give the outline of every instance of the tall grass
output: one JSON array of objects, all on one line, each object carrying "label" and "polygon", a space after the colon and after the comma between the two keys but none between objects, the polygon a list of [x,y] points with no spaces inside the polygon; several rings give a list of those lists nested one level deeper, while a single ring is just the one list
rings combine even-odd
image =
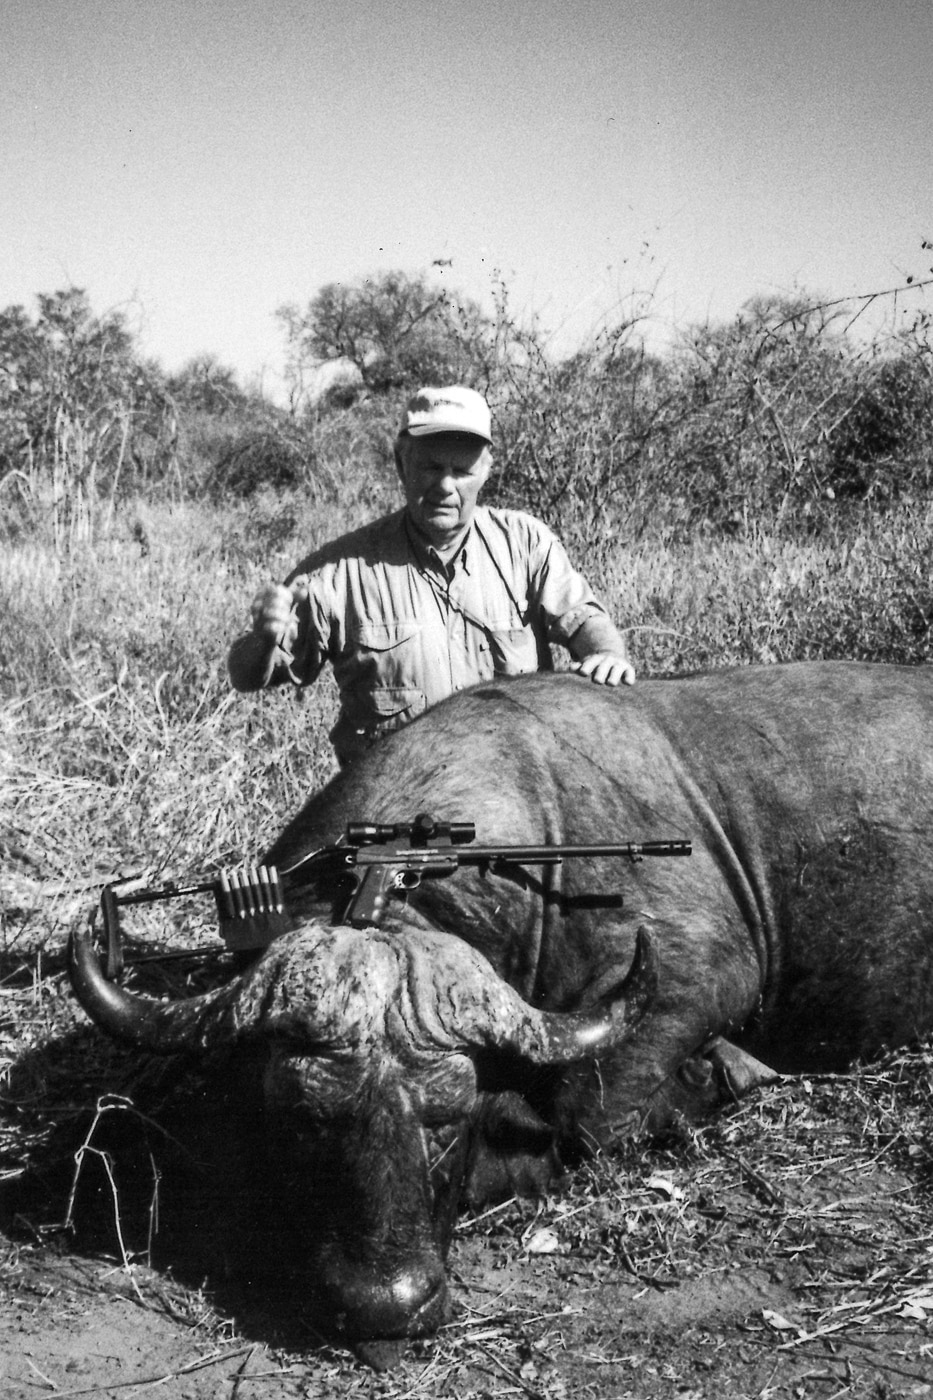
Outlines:
[{"label": "tall grass", "polygon": [[243,544],[248,525],[241,510],[216,519],[207,508],[184,505],[143,512],[105,540],[58,554],[51,539],[13,547],[0,559],[0,605],[7,620],[0,648],[4,677],[2,724],[5,789],[2,837],[20,870],[35,883],[36,911],[47,888],[77,887],[115,870],[183,870],[258,851],[291,808],[325,778],[331,764],[326,736],[334,695],[326,684],[303,705],[276,694],[245,700],[230,693],[225,674],[225,647],[244,623],[249,597],[268,572],[284,572],[285,556],[269,558],[261,532],[255,539],[256,559],[247,558]]},{"label": "tall grass", "polygon": [[[0,834],[7,851],[5,940],[23,946],[56,944],[63,922],[88,896],[80,887],[114,872],[179,873],[258,853],[290,813],[334,770],[327,734],[335,716],[335,691],[328,675],[300,699],[289,691],[242,697],[231,692],[225,673],[225,650],[246,620],[249,599],[262,582],[282,576],[305,550],[359,518],[359,496],[351,489],[348,503],[323,516],[315,499],[301,492],[263,494],[244,504],[138,503],[120,513],[110,532],[58,549],[54,528],[10,547],[0,556],[0,608],[6,620],[0,645],[3,679],[0,731],[5,796]],[[727,665],[833,656],[918,663],[929,660],[933,599],[932,506],[863,516],[847,532],[800,539],[758,531],[736,539],[698,535],[686,543],[658,531],[579,560],[629,640],[641,676]],[[392,499],[389,474],[378,507]]]},{"label": "tall grass", "polygon": [[631,628],[631,648],[643,671],[664,674],[713,666],[829,658],[914,663],[930,661],[933,620],[933,505],[876,516],[865,514],[853,528],[800,538],[758,531],[733,540],[701,535],[682,543],[640,539],[602,570],[606,595],[619,623]]}]

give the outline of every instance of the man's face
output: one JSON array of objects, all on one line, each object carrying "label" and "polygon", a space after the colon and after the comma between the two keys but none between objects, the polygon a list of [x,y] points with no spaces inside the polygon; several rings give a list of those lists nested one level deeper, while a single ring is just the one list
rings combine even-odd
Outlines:
[{"label": "man's face", "polygon": [[482,439],[466,434],[445,433],[420,437],[409,437],[399,445],[398,469],[409,513],[414,523],[436,548],[442,549],[455,541],[468,525],[473,513],[479,492],[488,477],[491,464],[491,451]]}]

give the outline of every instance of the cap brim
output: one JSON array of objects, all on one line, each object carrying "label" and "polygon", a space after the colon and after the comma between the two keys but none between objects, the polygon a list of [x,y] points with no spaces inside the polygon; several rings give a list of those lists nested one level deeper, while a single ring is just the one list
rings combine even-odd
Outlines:
[{"label": "cap brim", "polygon": [[417,437],[444,434],[456,434],[476,438],[490,445],[492,440],[490,435],[477,429],[465,426],[461,423],[440,423],[435,420],[428,424],[418,425],[409,425],[406,430],[410,436]]}]

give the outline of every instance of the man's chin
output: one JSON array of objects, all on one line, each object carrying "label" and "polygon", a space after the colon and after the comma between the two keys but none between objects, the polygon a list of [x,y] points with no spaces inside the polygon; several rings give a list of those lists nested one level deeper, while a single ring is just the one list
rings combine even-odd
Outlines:
[{"label": "man's chin", "polygon": [[448,511],[438,511],[423,515],[420,525],[421,532],[436,546],[443,546],[451,543],[461,536],[466,527],[458,512],[454,510]]}]

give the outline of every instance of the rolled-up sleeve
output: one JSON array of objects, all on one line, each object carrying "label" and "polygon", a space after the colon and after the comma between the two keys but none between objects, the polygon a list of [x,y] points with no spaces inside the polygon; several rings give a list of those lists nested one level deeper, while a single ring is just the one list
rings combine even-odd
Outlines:
[{"label": "rolled-up sleeve", "polygon": [[529,518],[533,527],[534,540],[530,554],[531,569],[530,574],[532,595],[547,620],[549,640],[566,645],[575,632],[593,616],[608,617],[606,610],[593,593],[586,579],[574,568],[564,547],[554,534],[542,523]]}]

